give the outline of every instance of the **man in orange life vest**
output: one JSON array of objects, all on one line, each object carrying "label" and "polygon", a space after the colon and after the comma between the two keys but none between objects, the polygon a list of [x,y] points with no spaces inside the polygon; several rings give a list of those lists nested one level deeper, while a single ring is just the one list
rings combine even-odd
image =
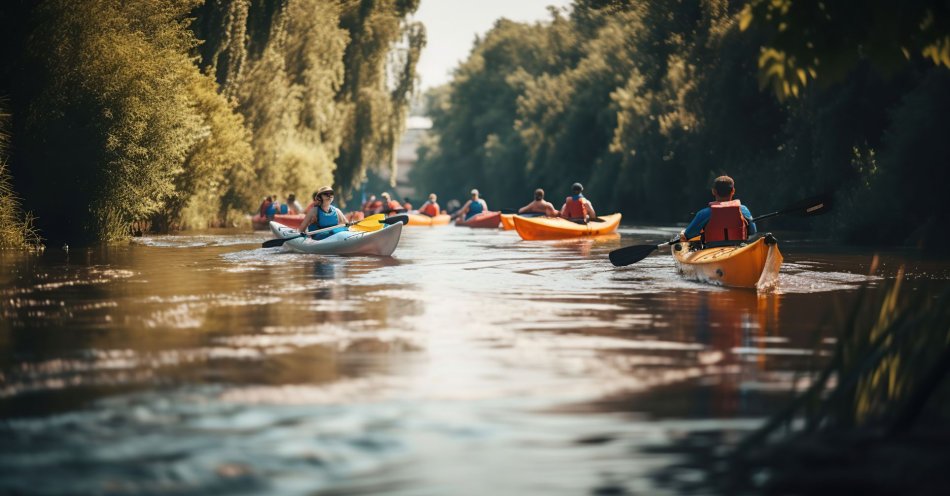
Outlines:
[{"label": "man in orange life vest", "polygon": [[434,193],[430,193],[426,202],[419,208],[419,213],[431,217],[437,216],[440,212],[440,208],[437,202],[437,195]]},{"label": "man in orange life vest", "polygon": [[708,207],[699,211],[685,230],[680,233],[680,240],[684,241],[699,235],[704,246],[709,247],[735,245],[746,241],[748,237],[756,233],[756,227],[749,209],[733,198],[735,191],[733,178],[726,176],[720,176],[715,179],[712,190],[715,201],[709,203]]},{"label": "man in orange life vest", "polygon": [[560,211],[560,217],[574,221],[580,221],[586,224],[589,219],[597,216],[590,201],[582,194],[583,190],[583,186],[579,183],[572,184],[572,195],[567,197]]}]

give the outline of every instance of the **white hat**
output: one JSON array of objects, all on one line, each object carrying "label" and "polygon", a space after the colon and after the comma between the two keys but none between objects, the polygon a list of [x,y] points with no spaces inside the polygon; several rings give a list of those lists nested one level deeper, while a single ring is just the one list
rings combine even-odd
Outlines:
[{"label": "white hat", "polygon": [[478,195],[479,193],[479,191],[478,190],[473,188],[470,193],[472,195]]}]

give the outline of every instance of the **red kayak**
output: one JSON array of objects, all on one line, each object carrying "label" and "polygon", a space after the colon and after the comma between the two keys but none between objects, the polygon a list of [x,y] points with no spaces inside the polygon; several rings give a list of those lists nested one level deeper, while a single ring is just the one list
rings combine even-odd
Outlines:
[{"label": "red kayak", "polygon": [[497,211],[493,212],[489,211],[478,214],[466,220],[456,220],[456,226],[460,226],[476,228],[498,228],[501,222],[501,212]]},{"label": "red kayak", "polygon": [[304,219],[305,215],[303,214],[275,214],[272,220],[260,215],[257,215],[251,218],[252,224],[254,230],[265,230],[269,229],[269,220],[271,220],[285,226],[296,229]]}]

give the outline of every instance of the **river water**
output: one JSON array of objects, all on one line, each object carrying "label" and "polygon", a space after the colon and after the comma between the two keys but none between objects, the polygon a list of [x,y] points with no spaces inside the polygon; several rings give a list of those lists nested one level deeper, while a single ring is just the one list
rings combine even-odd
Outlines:
[{"label": "river water", "polygon": [[802,386],[863,286],[875,291],[904,264],[911,289],[923,293],[950,280],[950,264],[901,254],[883,254],[871,276],[872,252],[835,249],[805,241],[782,244],[785,260],[778,289],[766,294],[712,287],[679,278],[667,253],[618,270],[607,261],[608,251],[627,244],[668,239],[673,229],[623,227],[620,236],[553,242],[523,242],[512,232],[446,227],[407,227],[393,257],[322,257],[259,247],[269,234],[225,231],[139,238],[129,244],[91,249],[51,249],[40,255],[0,253],[0,494],[463,494],[675,494],[669,480],[702,481],[703,472],[679,466],[681,457],[668,448],[692,433],[715,430],[735,440],[783,405],[793,385]]}]

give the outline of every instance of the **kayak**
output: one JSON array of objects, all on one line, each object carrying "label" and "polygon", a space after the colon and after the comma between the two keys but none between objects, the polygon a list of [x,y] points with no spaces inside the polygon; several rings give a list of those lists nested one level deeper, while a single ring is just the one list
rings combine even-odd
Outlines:
[{"label": "kayak", "polygon": [[501,222],[500,218],[502,214],[498,211],[491,211],[478,214],[464,221],[460,219],[456,221],[456,226],[460,226],[476,228],[497,228]]},{"label": "kayak", "polygon": [[515,228],[514,224],[513,217],[517,216],[528,217],[539,217],[545,215],[540,213],[529,213],[525,214],[502,214],[501,216],[502,228],[505,230],[514,230]]},{"label": "kayak", "polygon": [[[371,255],[388,256],[393,253],[400,239],[402,227],[402,222],[386,225],[381,229],[374,231],[346,231],[337,233],[319,241],[306,237],[287,240],[283,245],[295,251],[312,254],[335,255]],[[270,227],[275,236],[283,238],[292,238],[298,235],[298,231],[271,221]]]},{"label": "kayak", "polygon": [[269,222],[272,221],[287,227],[297,228],[303,220],[305,216],[304,214],[275,214],[272,219],[259,215],[251,217],[253,230],[268,230]]},{"label": "kayak", "polygon": [[433,217],[423,214],[419,214],[409,213],[408,216],[409,220],[407,225],[414,226],[430,226],[447,225],[450,221],[452,217],[447,214],[441,214]]},{"label": "kayak", "polygon": [[503,230],[514,230],[514,223],[513,218],[516,214],[501,214],[501,221]]},{"label": "kayak", "polygon": [[748,288],[767,289],[777,283],[778,275],[783,258],[778,248],[777,241],[770,233],[751,243],[735,246],[719,247],[690,251],[688,242],[673,244],[672,252],[679,272],[688,278],[723,286]]},{"label": "kayak", "polygon": [[586,224],[577,223],[561,218],[555,218],[541,217],[529,218],[518,216],[513,217],[515,228],[523,240],[547,240],[600,235],[613,233],[617,228],[621,219],[621,214],[617,213],[600,217],[601,221],[592,221]]}]

